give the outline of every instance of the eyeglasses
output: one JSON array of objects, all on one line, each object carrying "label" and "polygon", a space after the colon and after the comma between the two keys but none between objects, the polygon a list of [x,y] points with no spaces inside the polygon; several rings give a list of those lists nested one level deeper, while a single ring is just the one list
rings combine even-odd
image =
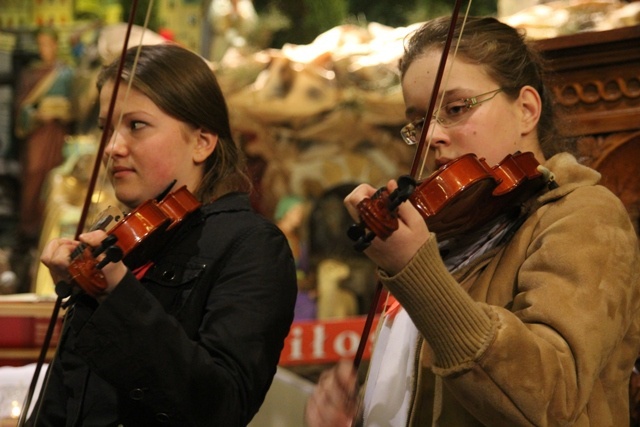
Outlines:
[{"label": "eyeglasses", "polygon": [[[471,97],[451,102],[446,104],[434,112],[431,121],[435,121],[441,126],[446,128],[454,126],[467,119],[472,109],[477,106],[494,98],[498,93],[502,92],[502,88],[498,89]],[[425,120],[423,117],[410,122],[401,129],[400,133],[404,141],[409,145],[415,145],[419,140]],[[478,99],[487,96],[485,99]]]}]

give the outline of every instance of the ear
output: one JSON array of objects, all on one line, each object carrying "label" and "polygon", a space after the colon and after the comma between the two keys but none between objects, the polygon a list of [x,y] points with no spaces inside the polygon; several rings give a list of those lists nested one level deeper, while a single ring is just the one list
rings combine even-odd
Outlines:
[{"label": "ear", "polygon": [[519,97],[518,99],[520,111],[521,134],[526,135],[536,130],[537,125],[539,120],[542,108],[542,102],[538,91],[531,86],[526,85],[521,88]]},{"label": "ear", "polygon": [[193,159],[194,163],[199,164],[204,162],[211,154],[215,149],[217,145],[218,141],[218,135],[210,132],[200,128],[197,132],[196,139],[197,137],[196,143],[193,149]]}]

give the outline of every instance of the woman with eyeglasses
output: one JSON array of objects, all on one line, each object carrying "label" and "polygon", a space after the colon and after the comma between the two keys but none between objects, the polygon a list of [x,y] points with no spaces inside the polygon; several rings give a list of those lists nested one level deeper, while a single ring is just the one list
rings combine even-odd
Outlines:
[{"label": "woman with eyeglasses", "polygon": [[[438,167],[471,152],[494,165],[515,152],[529,152],[555,176],[556,185],[541,190],[523,204],[517,216],[501,215],[469,233],[445,239],[431,231],[412,203],[402,203],[398,210],[399,228],[385,240],[375,238],[365,252],[379,267],[380,280],[399,304],[387,303],[387,310],[380,319],[366,382],[360,389],[351,362],[345,361],[323,374],[314,393],[308,401],[305,418],[308,426],[556,426],[623,426],[629,424],[628,382],[640,345],[640,259],[637,237],[624,206],[611,192],[599,185],[599,173],[582,165],[567,150],[555,128],[551,96],[544,83],[545,76],[541,60],[520,32],[492,18],[470,18],[465,25],[456,56],[449,55],[437,111],[429,122],[430,149]],[[412,145],[420,137],[449,23],[446,17],[427,22],[411,36],[400,63],[401,81],[409,124],[402,129],[403,139]],[[363,183],[344,200],[353,218],[359,220],[358,202],[372,197],[376,189]],[[391,192],[398,185],[392,180],[387,187]]]}]

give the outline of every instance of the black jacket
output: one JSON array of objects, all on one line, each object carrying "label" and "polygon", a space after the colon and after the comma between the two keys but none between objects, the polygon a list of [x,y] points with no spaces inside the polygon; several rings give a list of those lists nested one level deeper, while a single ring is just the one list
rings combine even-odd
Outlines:
[{"label": "black jacket", "polygon": [[297,289],[294,261],[285,237],[275,225],[251,211],[248,196],[234,193],[201,208],[182,224],[169,241],[162,243],[152,265],[140,281],[130,272],[101,305],[87,295],[80,295],[68,312],[57,356],[52,364],[51,374],[35,426],[142,426],[163,425],[186,426],[245,426],[257,412],[273,379],[284,341],[292,321]]}]

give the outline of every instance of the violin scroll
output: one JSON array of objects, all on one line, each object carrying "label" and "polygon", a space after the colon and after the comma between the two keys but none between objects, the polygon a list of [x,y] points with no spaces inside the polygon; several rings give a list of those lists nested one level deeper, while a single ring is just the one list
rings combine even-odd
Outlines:
[{"label": "violin scroll", "polygon": [[[101,269],[110,262],[119,262],[123,257],[123,252],[121,248],[116,245],[117,239],[116,235],[110,235],[104,239],[98,247],[94,248],[85,246],[81,252],[68,267],[73,282],[77,284],[90,295],[97,296],[103,293],[107,287],[106,281]],[[60,297],[66,292],[66,296],[70,295],[72,287],[64,283],[60,283],[56,285],[56,291]],[[105,255],[101,261],[97,259],[101,254]]]},{"label": "violin scroll", "polygon": [[375,236],[385,239],[391,235],[398,227],[398,221],[396,211],[397,207],[409,198],[416,188],[417,183],[411,176],[401,176],[398,180],[398,186],[391,194],[385,187],[379,188],[372,197],[362,200],[357,207],[360,213],[362,220],[359,224],[355,224],[350,227],[347,233],[350,238],[356,242],[354,246],[356,250],[362,251],[368,247]]},{"label": "violin scroll", "polygon": [[76,285],[90,295],[95,297],[104,293],[107,288],[106,279],[101,269],[109,263],[123,260],[129,269],[135,269],[151,259],[154,252],[170,234],[166,232],[177,228],[187,216],[199,208],[201,204],[184,186],[174,192],[167,194],[160,202],[153,199],[146,201],[133,211],[125,216],[109,231],[107,236],[98,247],[79,246],[79,250],[74,251],[68,270],[71,276],[71,284],[60,283],[56,285],[56,291],[59,296],[67,296],[71,294],[72,285]]}]

